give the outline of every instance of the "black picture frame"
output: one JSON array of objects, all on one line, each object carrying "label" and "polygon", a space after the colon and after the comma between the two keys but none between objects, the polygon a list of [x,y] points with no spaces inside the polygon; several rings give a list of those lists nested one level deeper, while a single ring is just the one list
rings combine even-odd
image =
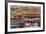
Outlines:
[{"label": "black picture frame", "polygon": [[[31,32],[40,32],[45,31],[45,6],[44,2],[33,2],[21,1],[8,1],[6,0],[5,3],[5,34],[10,33],[20,33]],[[30,31],[26,31],[14,32],[8,32],[8,27],[7,29],[8,25],[8,20],[7,22],[8,16],[7,17],[8,13],[8,9],[7,11],[8,6],[8,2],[12,2],[16,3],[14,2],[21,3],[26,3],[37,4],[43,4],[43,30],[38,30]]]}]

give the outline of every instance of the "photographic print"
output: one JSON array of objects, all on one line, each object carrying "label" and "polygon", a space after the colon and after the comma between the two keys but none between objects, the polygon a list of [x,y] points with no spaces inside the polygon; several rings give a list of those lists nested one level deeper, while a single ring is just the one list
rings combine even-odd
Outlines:
[{"label": "photographic print", "polygon": [[44,25],[42,24],[44,24],[43,21],[43,4],[39,4],[29,3],[24,2],[26,3],[22,2],[23,3],[19,2],[8,2],[8,23],[7,28],[8,26],[8,32],[18,32],[31,31],[36,31],[43,30]]},{"label": "photographic print", "polygon": [[40,23],[41,25],[40,21],[41,17],[40,19],[40,12],[41,14],[40,10],[41,12],[41,7],[38,6],[34,7],[36,6],[31,6],[19,5],[11,5],[10,8],[11,12],[10,10],[11,15],[10,13],[10,19],[11,25],[10,23],[11,26],[9,27],[14,28],[23,28],[27,27],[31,28],[35,27],[33,28],[40,27]]}]

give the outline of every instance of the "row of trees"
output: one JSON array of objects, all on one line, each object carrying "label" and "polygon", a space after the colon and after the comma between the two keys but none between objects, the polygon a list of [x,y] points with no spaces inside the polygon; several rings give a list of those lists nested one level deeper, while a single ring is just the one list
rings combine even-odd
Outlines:
[{"label": "row of trees", "polygon": [[17,15],[22,15],[25,14],[23,15],[28,14],[40,14],[40,7],[36,7],[28,6],[25,7],[21,6],[14,6],[16,7],[11,7],[11,17],[13,17]]}]

